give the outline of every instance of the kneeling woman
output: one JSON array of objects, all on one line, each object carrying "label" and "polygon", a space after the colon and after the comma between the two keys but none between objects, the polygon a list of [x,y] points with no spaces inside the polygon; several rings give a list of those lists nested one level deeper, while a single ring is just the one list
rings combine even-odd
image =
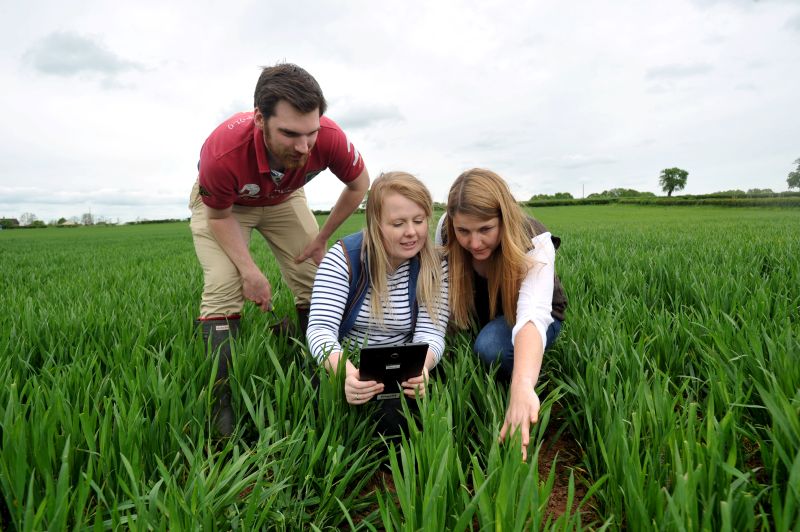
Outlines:
[{"label": "kneeling woman", "polygon": [[440,221],[436,234],[445,244],[450,271],[450,305],[455,325],[460,328],[467,328],[474,324],[479,328],[474,347],[476,353],[486,365],[500,363],[499,376],[511,379],[509,401],[500,439],[504,439],[509,430],[521,429],[524,456],[529,442],[530,423],[537,423],[540,404],[534,388],[538,379],[544,352],[554,341],[560,331],[567,301],[560,283],[555,274],[555,246],[561,241],[551,235],[542,224],[526,215],[515,201],[505,181],[492,171],[481,169],[472,169],[461,174],[452,185],[448,197],[447,212]]},{"label": "kneeling woman", "polygon": [[[344,238],[331,247],[319,267],[313,287],[307,336],[311,354],[331,372],[336,372],[346,347],[379,346],[412,342],[427,342],[429,347],[422,374],[401,383],[405,396],[425,395],[428,372],[438,363],[444,349],[444,337],[448,319],[447,266],[436,252],[428,233],[432,212],[432,200],[428,188],[412,175],[401,172],[384,173],[373,182],[367,201],[365,230]],[[358,368],[348,359],[345,364],[344,392],[347,402],[353,405],[363,405],[383,390],[383,384],[373,381],[360,381]],[[351,290],[351,277],[356,270],[363,279],[362,288]],[[391,405],[383,400],[384,411]]]}]

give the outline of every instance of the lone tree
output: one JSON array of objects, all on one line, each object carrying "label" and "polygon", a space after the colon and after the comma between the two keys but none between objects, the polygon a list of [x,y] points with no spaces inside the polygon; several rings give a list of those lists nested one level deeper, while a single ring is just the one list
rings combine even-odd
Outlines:
[{"label": "lone tree", "polygon": [[669,198],[674,190],[681,190],[685,187],[689,173],[682,169],[675,167],[662,170],[659,180],[659,183],[663,191],[667,192]]},{"label": "lone tree", "polygon": [[28,212],[24,212],[20,217],[20,225],[25,226],[29,226],[38,219],[35,214]]},{"label": "lone tree", "polygon": [[794,164],[797,164],[797,169],[793,171],[788,174],[787,183],[789,189],[796,188],[800,189],[800,157],[794,161]]}]

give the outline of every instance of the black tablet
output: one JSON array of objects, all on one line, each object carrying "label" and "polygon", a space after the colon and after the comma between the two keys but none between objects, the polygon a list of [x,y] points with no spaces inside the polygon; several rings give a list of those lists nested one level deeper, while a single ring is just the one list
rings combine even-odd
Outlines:
[{"label": "black tablet", "polygon": [[414,377],[419,376],[422,372],[429,345],[425,343],[411,343],[391,346],[371,347],[366,347],[361,350],[359,372],[361,381],[373,380],[384,383],[384,389],[382,393],[376,395],[373,400],[398,399],[402,391],[400,383]]}]

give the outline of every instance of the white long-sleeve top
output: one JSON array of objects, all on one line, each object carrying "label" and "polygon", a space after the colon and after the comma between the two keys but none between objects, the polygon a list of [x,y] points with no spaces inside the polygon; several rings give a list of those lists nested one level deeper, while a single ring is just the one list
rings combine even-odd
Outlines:
[{"label": "white long-sleeve top", "polygon": [[[517,300],[516,321],[512,331],[512,342],[514,346],[517,333],[529,322],[535,326],[541,337],[543,352],[546,345],[547,338],[546,334],[547,330],[554,320],[551,314],[554,285],[555,267],[555,248],[552,241],[550,232],[545,232],[532,238],[531,243],[533,247],[527,254],[530,264],[528,271],[521,285]],[[444,220],[447,215],[443,214],[440,218],[435,233],[435,242],[438,247],[443,244],[442,231]]]},{"label": "white long-sleeve top", "polygon": [[532,238],[531,242],[534,247],[527,254],[531,264],[525,277],[520,287],[516,310],[516,323],[512,330],[512,345],[515,341],[516,336],[520,329],[529,322],[533,323],[540,335],[542,343],[542,351],[546,348],[547,330],[554,320],[551,314],[554,285],[555,267],[555,249],[552,242],[550,232],[545,232]]},{"label": "white long-sleeve top", "polygon": [[410,262],[406,261],[387,277],[388,303],[383,306],[383,324],[371,318],[370,309],[372,290],[368,285],[366,295],[353,327],[340,342],[338,338],[338,333],[347,301],[349,290],[349,269],[341,243],[337,242],[324,257],[317,272],[312,292],[307,339],[312,356],[320,363],[332,351],[342,351],[342,344],[346,343],[354,347],[367,345],[374,346],[394,345],[411,341],[428,343],[438,364],[444,350],[444,339],[449,313],[447,263],[444,259],[441,265],[443,273],[439,300],[434,307],[437,319],[434,323],[423,301],[417,300],[418,306],[416,326],[412,328],[412,316],[409,304],[408,290]]}]

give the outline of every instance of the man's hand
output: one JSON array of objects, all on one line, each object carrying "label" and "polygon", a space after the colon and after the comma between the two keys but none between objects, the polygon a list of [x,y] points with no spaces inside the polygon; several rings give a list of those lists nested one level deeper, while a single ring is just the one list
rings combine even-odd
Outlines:
[{"label": "man's hand", "polygon": [[310,242],[302,252],[302,253],[295,258],[295,263],[299,264],[310,258],[314,261],[317,266],[320,264],[326,252],[327,240],[317,237]]},{"label": "man's hand", "polygon": [[243,235],[241,226],[237,220],[232,214],[232,207],[220,210],[205,206],[209,228],[214,237],[238,270],[241,278],[243,295],[246,299],[252,301],[264,312],[270,311],[272,303],[272,296],[270,283],[254,262],[249,252],[246,239]]},{"label": "man's hand", "polygon": [[270,283],[264,275],[257,269],[242,278],[243,294],[246,299],[252,301],[260,308],[263,313],[272,310],[272,296]]},{"label": "man's hand", "polygon": [[517,382],[512,381],[508,406],[504,423],[500,431],[499,440],[502,444],[506,437],[514,434],[517,430],[521,430],[522,458],[527,460],[527,448],[530,442],[530,426],[538,422],[540,406],[540,401],[534,389],[532,381],[523,379]]},{"label": "man's hand", "polygon": [[347,183],[344,189],[331,209],[330,213],[315,239],[295,259],[298,263],[310,258],[319,266],[325,254],[328,240],[346,219],[357,209],[364,197],[369,187],[369,177],[366,167],[357,178]]}]

